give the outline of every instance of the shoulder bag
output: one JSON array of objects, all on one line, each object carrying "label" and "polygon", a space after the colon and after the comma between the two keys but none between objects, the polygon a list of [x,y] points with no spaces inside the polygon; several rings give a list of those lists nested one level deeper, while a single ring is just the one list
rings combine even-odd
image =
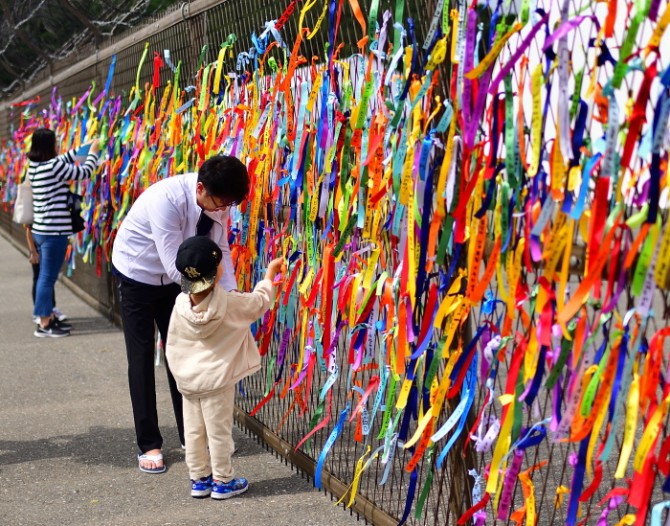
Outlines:
[{"label": "shoulder bag", "polygon": [[67,197],[67,206],[69,210],[72,222],[72,229],[73,233],[77,233],[85,229],[85,222],[81,215],[82,207],[82,196],[73,192],[69,191]]},{"label": "shoulder bag", "polygon": [[26,177],[26,180],[18,185],[16,197],[14,204],[13,219],[14,222],[25,225],[30,225],[33,221],[33,201],[32,188],[29,180]]}]

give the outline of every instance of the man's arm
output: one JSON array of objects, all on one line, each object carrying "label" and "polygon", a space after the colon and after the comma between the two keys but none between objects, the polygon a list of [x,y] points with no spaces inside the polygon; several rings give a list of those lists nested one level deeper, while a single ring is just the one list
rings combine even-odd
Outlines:
[{"label": "man's arm", "polygon": [[176,255],[179,246],[185,238],[182,225],[182,213],[168,195],[160,194],[159,199],[155,199],[153,203],[153,211],[150,215],[150,225],[152,238],[156,247],[159,257],[166,273],[173,282],[177,283],[181,283],[181,276],[175,266]]},{"label": "man's arm", "polygon": [[229,213],[228,209],[222,213],[221,224],[223,228],[223,232],[221,238],[218,243],[222,253],[222,259],[224,270],[223,274],[219,282],[224,289],[229,291],[233,290],[237,290],[238,287],[235,273],[235,269],[232,260],[230,248],[228,242],[228,233]]},{"label": "man's arm", "polygon": [[225,242],[220,244],[220,247],[222,251],[222,259],[224,267],[224,272],[220,282],[223,288],[228,291],[237,290],[238,287],[235,273],[235,269],[232,260],[230,248],[227,241],[227,236],[224,235]]}]

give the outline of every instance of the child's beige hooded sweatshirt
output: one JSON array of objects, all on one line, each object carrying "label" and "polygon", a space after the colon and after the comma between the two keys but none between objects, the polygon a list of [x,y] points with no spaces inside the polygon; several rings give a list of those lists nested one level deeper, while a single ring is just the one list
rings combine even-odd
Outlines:
[{"label": "child's beige hooded sweatshirt", "polygon": [[226,292],[218,283],[211,293],[198,305],[192,306],[188,294],[182,293],[177,297],[170,322],[166,345],[166,359],[175,378],[179,391],[186,397],[205,397],[216,393],[258,370],[260,366],[260,357],[258,349],[250,330],[250,324],[261,317],[271,306],[275,296],[275,290],[271,281],[264,279],[258,283],[252,293]]}]

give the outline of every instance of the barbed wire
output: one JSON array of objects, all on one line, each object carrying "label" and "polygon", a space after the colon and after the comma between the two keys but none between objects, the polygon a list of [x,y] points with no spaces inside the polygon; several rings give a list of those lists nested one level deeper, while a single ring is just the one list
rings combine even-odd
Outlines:
[{"label": "barbed wire", "polygon": [[[120,26],[125,26],[128,28],[133,27],[141,19],[150,3],[149,0],[138,0],[132,11],[129,13],[125,13],[113,20],[91,20],[91,22],[99,28],[104,36],[112,36],[117,28]],[[111,31],[103,31],[102,28],[109,25],[113,25]],[[126,20],[128,18],[131,20]]]},{"label": "barbed wire", "polygon": [[[14,78],[9,85],[0,87],[1,92],[7,94],[17,88],[17,84],[28,82],[41,70],[52,61],[59,61],[67,58],[78,50],[80,46],[92,37],[91,31],[88,27],[70,34],[69,38],[58,40],[58,30],[62,30],[62,19],[67,12],[59,0],[27,0],[22,2],[12,2],[9,6],[9,15],[0,26],[0,69],[6,73],[5,78]],[[151,7],[150,0],[123,0],[104,4],[101,10],[95,10],[96,5],[91,2],[74,2],[70,0],[70,5],[89,21],[105,37],[111,37],[123,30],[134,27],[146,17]],[[43,55],[30,60],[23,49],[19,49],[21,39],[17,38],[22,31],[26,33],[26,24],[43,24],[46,34],[51,36],[54,42],[50,43],[48,39],[38,36],[33,31],[29,36],[41,50]],[[164,4],[169,5],[173,0],[166,0]],[[77,22],[73,20],[75,27]]]},{"label": "barbed wire", "polygon": [[[20,29],[22,26],[31,20],[48,0],[41,0],[37,6],[33,9],[32,13],[23,19],[19,21],[14,23],[14,30]],[[22,5],[20,2],[18,5]]]}]

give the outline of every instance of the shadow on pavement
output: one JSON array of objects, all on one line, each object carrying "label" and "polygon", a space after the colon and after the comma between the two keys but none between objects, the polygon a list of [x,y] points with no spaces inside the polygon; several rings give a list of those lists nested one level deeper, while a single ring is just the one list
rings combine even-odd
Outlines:
[{"label": "shadow on pavement", "polygon": [[134,432],[132,428],[112,428],[101,426],[93,426],[87,434],[63,435],[33,440],[12,441],[8,440],[0,440],[0,466],[60,458],[70,458],[85,464],[93,464],[112,465],[126,468],[136,463],[135,458],[128,454],[132,447]]},{"label": "shadow on pavement", "polygon": [[72,331],[71,336],[113,333],[118,333],[119,329],[110,321],[100,317],[72,317],[67,319],[67,323],[71,324],[73,328]]}]

